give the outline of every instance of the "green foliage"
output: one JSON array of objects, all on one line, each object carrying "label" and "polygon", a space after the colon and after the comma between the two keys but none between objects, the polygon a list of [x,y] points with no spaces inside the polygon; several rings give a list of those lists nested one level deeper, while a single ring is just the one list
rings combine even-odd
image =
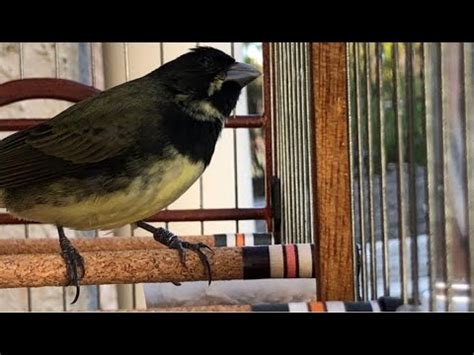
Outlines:
[{"label": "green foliage", "polygon": [[[382,136],[385,142],[385,155],[387,163],[398,161],[397,142],[402,142],[403,148],[402,160],[407,163],[409,159],[408,144],[409,124],[413,123],[414,158],[415,164],[422,166],[426,165],[425,147],[426,143],[424,131],[425,121],[421,55],[422,45],[417,43],[407,45],[390,43],[381,44],[379,49],[374,42],[370,44],[349,44],[349,83],[351,127],[354,137],[357,137],[358,127],[361,134],[358,151],[363,155],[366,163],[369,158],[368,151],[368,130],[371,125],[372,139],[372,157],[376,173],[380,172]],[[412,55],[411,66],[408,61],[407,46],[411,46]],[[394,63],[394,49],[397,45],[397,63]],[[401,132],[397,130],[397,122],[401,123]],[[384,124],[383,133],[379,128]]]}]

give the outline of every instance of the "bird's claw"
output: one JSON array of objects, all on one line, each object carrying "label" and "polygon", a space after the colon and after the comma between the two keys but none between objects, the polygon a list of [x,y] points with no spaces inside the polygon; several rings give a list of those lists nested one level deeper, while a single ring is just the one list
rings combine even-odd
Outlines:
[{"label": "bird's claw", "polygon": [[182,265],[186,268],[186,249],[192,250],[192,251],[196,252],[206,269],[208,276],[208,284],[210,285],[212,281],[212,276],[210,264],[206,255],[201,249],[207,249],[214,253],[214,252],[210,247],[205,244],[200,242],[198,243],[190,243],[186,241],[180,241],[177,237],[169,247],[173,249],[177,249],[179,254]]},{"label": "bird's claw", "polygon": [[76,294],[74,299],[70,304],[75,304],[79,297],[80,293],[80,280],[84,277],[85,273],[84,260],[82,256],[79,253],[72,245],[69,245],[61,251],[61,255],[64,260],[66,264],[67,280],[66,286],[70,286],[72,285],[76,287]]}]

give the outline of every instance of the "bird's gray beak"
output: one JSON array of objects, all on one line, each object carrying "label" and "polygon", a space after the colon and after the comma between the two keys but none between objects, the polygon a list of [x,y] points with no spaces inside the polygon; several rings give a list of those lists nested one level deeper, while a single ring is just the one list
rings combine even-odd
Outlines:
[{"label": "bird's gray beak", "polygon": [[227,72],[226,76],[225,81],[232,81],[238,83],[242,88],[261,75],[261,73],[252,66],[244,63],[236,62],[230,68]]}]

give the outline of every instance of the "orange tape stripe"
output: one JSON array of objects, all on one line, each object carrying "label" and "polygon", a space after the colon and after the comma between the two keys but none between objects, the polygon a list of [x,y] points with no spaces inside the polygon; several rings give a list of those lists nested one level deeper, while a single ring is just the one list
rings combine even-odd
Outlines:
[{"label": "orange tape stripe", "polygon": [[236,246],[239,247],[245,246],[245,235],[241,233],[237,233],[236,236]]},{"label": "orange tape stripe", "polygon": [[286,245],[284,246],[286,253],[287,269],[287,273],[286,277],[289,278],[296,278],[297,276],[296,253],[295,246],[293,245]]},{"label": "orange tape stripe", "polygon": [[310,302],[309,304],[309,308],[311,312],[325,312],[326,310],[323,302]]}]

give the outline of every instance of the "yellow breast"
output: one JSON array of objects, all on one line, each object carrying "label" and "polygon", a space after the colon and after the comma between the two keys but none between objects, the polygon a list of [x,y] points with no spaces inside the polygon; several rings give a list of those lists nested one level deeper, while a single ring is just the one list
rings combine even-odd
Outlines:
[{"label": "yellow breast", "polygon": [[28,210],[21,211],[21,215],[17,213],[18,217],[45,223],[51,223],[79,230],[106,229],[115,228],[144,219],[156,213],[180,197],[199,177],[205,169],[204,163],[194,163],[186,157],[179,154],[172,159],[153,164],[145,170],[142,175],[133,179],[126,189],[107,194],[98,194],[85,199],[78,203],[72,203],[61,206],[54,206],[38,205]]}]

